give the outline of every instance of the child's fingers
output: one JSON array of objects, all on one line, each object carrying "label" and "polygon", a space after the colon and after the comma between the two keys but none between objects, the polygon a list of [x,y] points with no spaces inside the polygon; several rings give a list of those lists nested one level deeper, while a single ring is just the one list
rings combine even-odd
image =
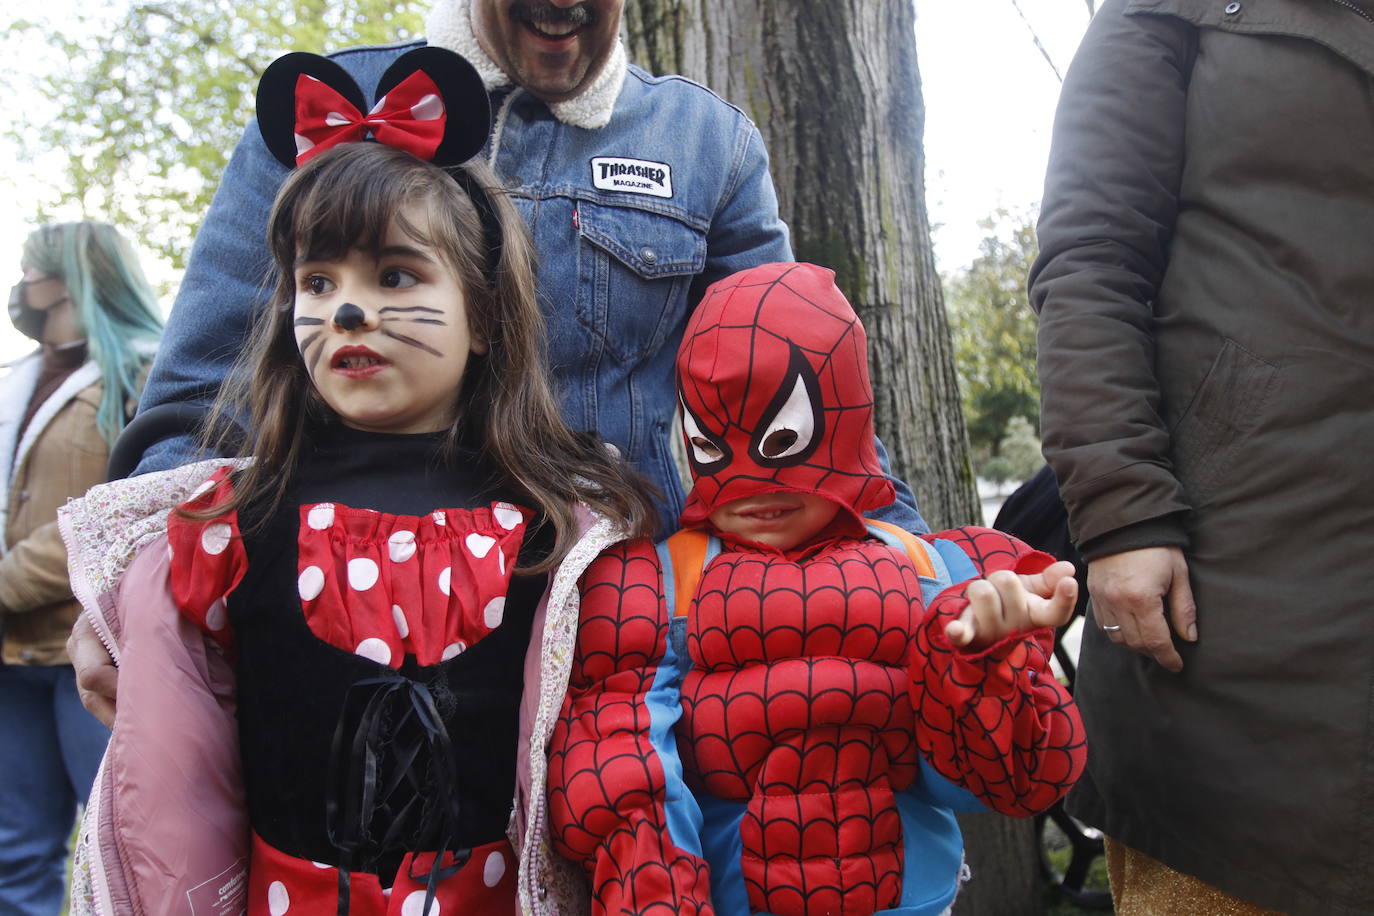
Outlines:
[{"label": "child's fingers", "polygon": [[964,648],[974,644],[987,645],[996,640],[988,637],[998,629],[1002,601],[998,590],[989,580],[976,580],[968,585],[965,593],[968,603],[960,617],[946,625],[945,634],[950,644],[957,648]]},{"label": "child's fingers", "polygon": [[1078,589],[1078,584],[1073,576],[1058,579],[1051,595],[1047,599],[1032,595],[1029,599],[1029,613],[1031,628],[1042,627],[1059,627],[1071,620],[1076,604]]},{"label": "child's fingers", "polygon": [[1075,569],[1071,561],[1057,561],[1036,574],[1019,576],[1026,590],[1041,597],[1048,598],[1053,595],[1056,585],[1065,578],[1070,578],[1074,576]]},{"label": "child's fingers", "polygon": [[1008,570],[1000,570],[987,575],[987,581],[995,587],[999,598],[998,619],[1000,634],[999,638],[1013,631],[1025,628],[1029,621],[1028,610],[1028,599],[1035,597],[1028,590],[1023,581],[1023,577]]}]

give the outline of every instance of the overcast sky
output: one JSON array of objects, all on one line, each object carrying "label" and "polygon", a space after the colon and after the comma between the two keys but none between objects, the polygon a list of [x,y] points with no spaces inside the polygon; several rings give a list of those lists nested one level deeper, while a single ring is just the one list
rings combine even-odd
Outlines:
[{"label": "overcast sky", "polygon": [[[927,198],[940,268],[945,272],[967,265],[976,255],[982,231],[976,223],[999,207],[1024,211],[1039,201],[1053,112],[1060,86],[1053,70],[1035,46],[1029,27],[1016,10],[1017,2],[1061,72],[1068,64],[1089,18],[1084,0],[916,0],[918,55],[927,114],[925,137]],[[0,223],[0,284],[4,291],[18,278],[19,251],[35,206],[29,173],[10,156],[0,155],[0,199],[12,221]],[[0,318],[0,361],[26,353],[31,345]],[[0,120],[19,107],[9,96],[0,105]],[[24,53],[24,49],[6,48],[11,66]],[[78,0],[47,0],[43,9],[74,3]],[[168,272],[152,264],[149,273],[164,278]]]}]

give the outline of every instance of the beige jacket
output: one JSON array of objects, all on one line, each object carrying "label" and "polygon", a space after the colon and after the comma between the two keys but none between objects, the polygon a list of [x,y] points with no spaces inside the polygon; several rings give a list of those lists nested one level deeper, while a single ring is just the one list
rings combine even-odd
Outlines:
[{"label": "beige jacket", "polygon": [[96,429],[96,416],[103,389],[95,362],[83,364],[39,407],[20,440],[17,431],[38,377],[42,355],[35,353],[15,363],[0,383],[0,512],[0,619],[4,663],[16,665],[66,665],[65,641],[79,610],[68,581],[67,554],[57,528],[57,507],[104,479],[109,447]]}]

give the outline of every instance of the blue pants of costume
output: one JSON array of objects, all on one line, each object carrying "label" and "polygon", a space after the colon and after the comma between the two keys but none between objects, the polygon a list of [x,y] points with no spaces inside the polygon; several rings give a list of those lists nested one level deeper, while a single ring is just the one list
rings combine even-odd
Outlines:
[{"label": "blue pants of costume", "polygon": [[74,671],[70,666],[12,666],[0,664],[0,916],[57,916],[62,908],[67,847],[78,804],[85,804],[109,735],[109,730],[82,708],[76,689]]}]

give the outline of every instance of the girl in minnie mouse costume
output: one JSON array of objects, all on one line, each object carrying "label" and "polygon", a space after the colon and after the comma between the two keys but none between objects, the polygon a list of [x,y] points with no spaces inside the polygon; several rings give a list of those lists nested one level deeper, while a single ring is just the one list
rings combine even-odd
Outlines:
[{"label": "girl in minnie mouse costume", "polygon": [[473,68],[451,52],[426,47],[401,57],[380,81],[377,106],[363,114],[362,93],[335,63],[312,55],[290,54],[267,70],[258,91],[259,123],[269,149],[295,171],[277,196],[269,227],[276,288],[216,415],[247,420],[239,456],[104,485],[66,508],[61,523],[71,551],[75,591],[121,669],[121,698],[111,744],[86,813],[74,879],[73,912],[273,916],[501,914],[564,892],[541,843],[544,749],[561,698],[576,620],[576,579],[593,556],[627,534],[652,531],[652,508],[636,476],[595,441],[565,428],[547,380],[529,242],[521,221],[484,166],[467,162],[484,144],[489,128],[488,98]]}]

